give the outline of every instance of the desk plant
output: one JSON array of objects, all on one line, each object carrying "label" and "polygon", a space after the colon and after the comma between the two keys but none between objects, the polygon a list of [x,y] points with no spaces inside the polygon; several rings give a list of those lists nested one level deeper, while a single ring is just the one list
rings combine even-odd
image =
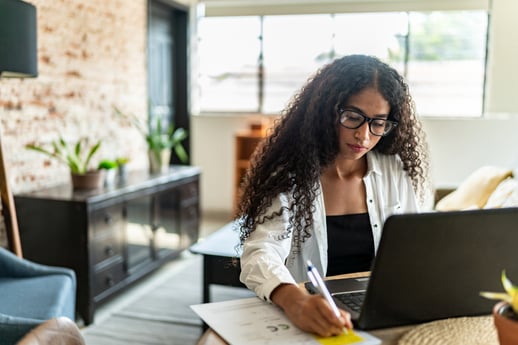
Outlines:
[{"label": "desk plant", "polygon": [[117,172],[118,178],[120,182],[124,182],[126,181],[128,172],[127,171],[127,165],[129,161],[129,158],[125,157],[118,157],[117,159],[116,157],[117,168]]},{"label": "desk plant", "polygon": [[493,315],[494,323],[498,333],[499,341],[501,345],[514,345],[518,344],[518,286],[515,285],[507,278],[505,270],[501,273],[501,279],[505,292],[481,292],[480,294],[485,298],[500,300],[493,308]]},{"label": "desk plant", "polygon": [[126,180],[127,176],[127,170],[126,166],[130,159],[126,157],[119,157],[113,160],[109,159],[104,159],[99,162],[98,167],[99,170],[103,170],[106,172],[105,177],[105,187],[114,187],[117,179],[119,183],[123,184]]},{"label": "desk plant", "polygon": [[81,189],[96,188],[100,186],[103,176],[102,171],[98,169],[90,169],[90,163],[93,156],[99,149],[101,145],[101,139],[92,146],[87,149],[85,146],[87,142],[85,138],[80,139],[74,144],[69,144],[62,137],[51,142],[50,147],[51,148],[33,143],[25,145],[26,148],[46,155],[69,167],[73,185],[75,189]]},{"label": "desk plant", "polygon": [[148,145],[150,170],[153,174],[161,171],[168,166],[172,149],[182,163],[186,163],[188,160],[188,155],[182,143],[188,135],[184,128],[175,128],[174,124],[172,124],[166,128],[163,128],[162,120],[159,116],[155,123],[146,128],[136,116],[132,114],[126,114],[115,107],[114,109],[116,113],[127,120],[136,127],[139,132],[143,135]]},{"label": "desk plant", "polygon": [[98,166],[98,170],[105,170],[104,186],[108,188],[111,188],[115,186],[116,182],[116,176],[118,165],[117,161],[115,160],[104,159],[99,162]]}]

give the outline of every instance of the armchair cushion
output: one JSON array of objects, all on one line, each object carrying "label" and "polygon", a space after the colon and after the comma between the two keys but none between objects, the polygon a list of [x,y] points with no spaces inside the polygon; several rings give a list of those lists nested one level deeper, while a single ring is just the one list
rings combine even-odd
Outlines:
[{"label": "armchair cushion", "polygon": [[67,275],[51,274],[46,276],[41,276],[18,278],[6,278],[0,277],[0,312],[13,316],[26,317],[42,320],[46,320],[56,316],[66,316],[70,318],[74,318],[75,294],[74,282]]},{"label": "armchair cushion", "polygon": [[75,316],[76,279],[73,271],[69,269],[49,266],[34,263],[20,258],[0,246],[0,345],[15,343],[33,328],[49,319],[57,317],[64,316],[74,320]]}]

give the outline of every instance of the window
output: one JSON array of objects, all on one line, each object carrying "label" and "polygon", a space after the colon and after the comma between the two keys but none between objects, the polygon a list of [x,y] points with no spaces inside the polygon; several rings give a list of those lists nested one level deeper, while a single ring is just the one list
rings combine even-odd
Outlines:
[{"label": "window", "polygon": [[215,17],[201,22],[199,26],[199,64],[200,110],[205,111],[221,111],[256,112],[259,108],[258,61],[260,53],[260,17]]},{"label": "window", "polygon": [[487,13],[479,11],[477,12],[452,12],[410,13],[409,18],[410,25],[409,56],[407,78],[416,103],[418,112],[424,115],[455,116],[481,116],[483,109],[487,20]]},{"label": "window", "polygon": [[358,53],[375,55],[390,64],[406,77],[416,104],[418,114],[425,116],[481,116],[483,107],[488,12],[484,10],[456,11],[353,13],[333,14],[277,15],[230,17],[206,17],[200,19],[199,28],[200,73],[199,78],[200,98],[200,111],[205,112],[253,112],[277,114],[282,110],[293,95],[319,67],[337,57]]},{"label": "window", "polygon": [[299,15],[295,16],[268,16],[263,19],[263,30],[264,78],[264,94],[263,105],[260,111],[266,113],[278,113],[289,100],[294,93],[304,84],[307,79],[323,63],[321,55],[328,53],[332,45],[333,24],[329,15]]}]

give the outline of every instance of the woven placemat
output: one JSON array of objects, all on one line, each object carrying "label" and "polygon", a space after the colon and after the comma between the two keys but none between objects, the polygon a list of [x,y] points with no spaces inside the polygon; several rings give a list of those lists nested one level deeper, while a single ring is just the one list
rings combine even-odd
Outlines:
[{"label": "woven placemat", "polygon": [[495,327],[494,326],[492,316],[481,316],[479,317],[463,317],[434,321],[417,326],[403,335],[398,342],[398,345],[462,345],[466,344],[475,345],[497,345],[499,344]]}]

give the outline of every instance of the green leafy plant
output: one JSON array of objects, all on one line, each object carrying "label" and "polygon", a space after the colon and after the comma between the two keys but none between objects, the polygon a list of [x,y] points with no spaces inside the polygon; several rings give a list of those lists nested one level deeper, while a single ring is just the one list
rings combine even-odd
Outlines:
[{"label": "green leafy plant", "polygon": [[518,286],[514,285],[506,276],[505,270],[503,270],[501,275],[501,279],[503,287],[506,292],[481,292],[480,295],[486,298],[504,301],[508,303],[512,308],[515,314],[518,314]]},{"label": "green leafy plant", "polygon": [[144,137],[148,145],[149,150],[151,150],[160,162],[160,152],[165,149],[173,149],[180,161],[184,163],[188,161],[188,155],[183,146],[182,142],[187,138],[188,134],[186,130],[182,128],[175,128],[174,124],[172,124],[167,128],[163,128],[162,121],[159,117],[154,124],[147,129],[136,116],[132,114],[126,114],[115,107],[114,110],[120,116],[126,119],[137,128]]},{"label": "green leafy plant", "polygon": [[51,142],[50,148],[32,143],[25,146],[26,148],[46,155],[55,159],[69,167],[71,173],[82,175],[89,171],[88,168],[91,160],[94,155],[99,149],[101,145],[101,140],[100,140],[92,146],[88,148],[85,147],[87,140],[83,138],[78,140],[75,144],[68,144],[61,136],[60,138]]},{"label": "green leafy plant", "polygon": [[105,160],[101,160],[98,165],[98,169],[101,170],[101,169],[108,170],[117,168],[119,165],[116,160],[112,160],[104,159]]},{"label": "green leafy plant", "polygon": [[109,159],[104,159],[99,162],[98,167],[99,170],[103,169],[106,170],[114,169],[122,166],[128,163],[129,162],[129,158],[125,157],[119,157],[113,160]]}]

